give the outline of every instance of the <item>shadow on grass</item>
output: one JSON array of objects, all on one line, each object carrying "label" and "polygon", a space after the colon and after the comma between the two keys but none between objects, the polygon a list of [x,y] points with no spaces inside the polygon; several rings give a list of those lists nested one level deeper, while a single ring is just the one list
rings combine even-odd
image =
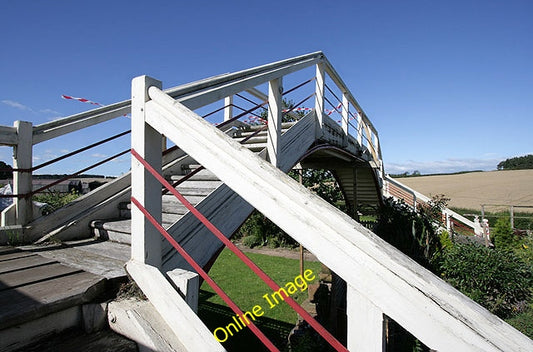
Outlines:
[{"label": "shadow on grass", "polygon": [[[224,327],[233,322],[232,318],[236,314],[228,307],[223,305],[212,303],[207,300],[215,294],[207,291],[200,290],[199,295],[199,302],[198,315],[211,332],[220,327]],[[264,317],[260,317],[253,323],[282,351],[286,349],[288,335],[295,325],[280,321]],[[222,345],[229,351],[269,351],[262,344],[258,338],[253,334],[249,328],[244,328],[227,339]]]}]

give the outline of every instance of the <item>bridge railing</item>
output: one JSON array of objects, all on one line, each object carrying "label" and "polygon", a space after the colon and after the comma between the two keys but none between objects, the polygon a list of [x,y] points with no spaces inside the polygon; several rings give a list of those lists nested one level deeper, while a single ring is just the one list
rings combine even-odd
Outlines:
[{"label": "bridge railing", "polygon": [[[283,97],[283,84],[290,81],[290,76],[314,67],[316,76],[314,77],[315,89],[311,92],[315,100],[313,108],[318,112],[318,134],[324,127],[328,111],[325,105],[325,90],[333,88],[342,92],[343,112],[348,118],[343,120],[343,131],[345,138],[349,136],[363,147],[367,148],[381,175],[383,170],[378,135],[376,130],[342,80],[329,62],[321,52],[317,52],[237,72],[213,77],[165,90],[167,94],[192,110],[197,111],[209,105],[223,103],[221,110],[224,116],[223,120],[214,122],[228,121],[247,111],[234,102],[238,94],[247,94],[261,99],[272,115],[270,119],[268,148],[270,157],[276,158],[281,124],[276,121],[283,113],[281,101]],[[13,183],[14,205],[3,212],[4,225],[15,224],[25,226],[34,220],[31,196],[33,194],[32,175],[35,168],[33,161],[33,148],[40,143],[53,141],[63,136],[122,117],[131,111],[131,99],[34,126],[30,122],[16,121],[13,126],[0,126],[0,145],[13,146]],[[307,100],[296,99],[297,104],[301,102],[307,106],[312,96],[305,95]],[[266,94],[261,91],[266,85],[267,90],[278,90],[277,94]],[[349,123],[350,117],[357,120],[357,124]],[[80,212],[89,206],[80,206]],[[116,150],[109,154],[124,153]],[[91,169],[83,168],[79,173]],[[331,85],[326,80],[331,80]]]},{"label": "bridge railing", "polygon": [[[406,204],[415,209],[419,206],[427,206],[432,199],[428,197],[387,175],[385,178],[385,184],[383,190],[384,196],[389,196],[398,199],[402,199]],[[448,208],[442,208],[442,225],[450,232],[455,226],[459,229],[461,229],[461,233],[474,235],[478,232],[475,223],[462,215]]]},{"label": "bridge railing", "polygon": [[[384,316],[390,317],[430,348],[441,351],[467,350],[472,351],[524,351],[533,348],[532,341],[419,265],[346,215],[336,209],[281,172],[275,165],[276,159],[271,158],[270,163],[258,157],[225,136],[180,102],[173,99],[160,89],[161,83],[147,77],[139,77],[134,82],[132,92],[134,97],[132,125],[133,141],[132,148],[139,158],[132,162],[132,195],[137,206],[132,212],[132,263],[140,263],[140,269],[134,277],[161,266],[161,245],[160,232],[152,224],[161,222],[161,198],[152,191],[159,181],[146,170],[147,165],[161,175],[161,144],[162,132],[198,162],[209,170],[247,201],[315,255],[323,263],[347,282],[348,350],[373,351],[384,350]],[[269,88],[270,117],[274,117],[276,96],[280,92],[274,81]],[[161,295],[156,287],[140,285],[156,299]],[[283,71],[266,78],[276,81]],[[162,315],[173,316],[171,311],[159,311]],[[145,214],[151,214],[154,221],[148,219]]]}]

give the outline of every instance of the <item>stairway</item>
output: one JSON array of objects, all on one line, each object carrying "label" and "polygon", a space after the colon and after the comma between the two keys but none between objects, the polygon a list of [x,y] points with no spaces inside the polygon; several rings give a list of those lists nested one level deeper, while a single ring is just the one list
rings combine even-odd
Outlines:
[{"label": "stairway", "polygon": [[[230,202],[232,192],[224,191],[223,183],[212,173],[208,170],[204,169],[181,183],[176,188],[192,205],[196,206],[202,203],[205,206],[211,203]],[[120,217],[112,219],[94,219],[90,224],[93,234],[100,239],[126,244],[131,244],[131,202],[122,202],[118,205]],[[236,141],[240,142],[250,150],[257,153],[266,149],[267,135],[266,130],[258,132],[264,125],[242,125],[237,128],[232,129],[229,133]],[[177,228],[180,221],[186,221],[188,210],[170,193],[162,195],[162,219],[163,225],[166,229]],[[191,162],[183,164],[175,171],[164,177],[171,183],[178,181],[200,166],[193,159]],[[252,210],[243,209],[242,216],[237,216],[239,224],[243,222]],[[296,123],[284,123],[282,127],[282,134],[286,131]],[[219,194],[225,192],[225,197]]]}]

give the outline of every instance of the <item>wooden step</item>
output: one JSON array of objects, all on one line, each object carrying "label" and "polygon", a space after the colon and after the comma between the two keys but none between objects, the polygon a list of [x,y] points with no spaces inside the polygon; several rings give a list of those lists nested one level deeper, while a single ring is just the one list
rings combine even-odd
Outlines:
[{"label": "wooden step", "polygon": [[[34,256],[26,256],[25,251],[20,250],[21,257],[4,261],[0,254],[0,261],[5,264],[13,260],[17,260],[17,265],[9,267],[12,269],[0,274],[0,280],[3,284],[0,293],[0,330],[15,326],[37,319],[46,315],[73,307],[89,301],[102,293],[105,288],[104,278],[100,276],[67,266],[56,261],[45,258],[40,265],[36,265],[35,258],[41,256],[33,252]],[[25,261],[28,265],[19,265]]]}]

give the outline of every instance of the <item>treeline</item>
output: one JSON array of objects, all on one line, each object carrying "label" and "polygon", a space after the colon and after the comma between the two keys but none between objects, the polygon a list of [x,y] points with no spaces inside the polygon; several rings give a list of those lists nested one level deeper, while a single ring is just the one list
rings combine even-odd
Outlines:
[{"label": "treeline", "polygon": [[498,170],[512,170],[529,169],[533,169],[533,154],[523,156],[510,158],[503,161],[498,164],[497,167]]}]

